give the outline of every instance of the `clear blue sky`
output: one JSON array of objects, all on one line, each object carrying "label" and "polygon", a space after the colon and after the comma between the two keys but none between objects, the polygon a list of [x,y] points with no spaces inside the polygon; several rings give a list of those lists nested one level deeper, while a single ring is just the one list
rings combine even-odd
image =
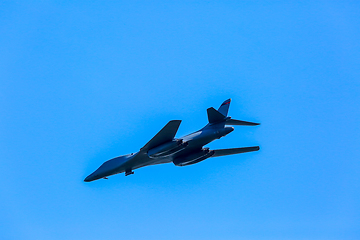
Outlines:
[{"label": "clear blue sky", "polygon": [[[0,3],[0,150],[1,157],[0,180],[0,238],[5,240],[20,239],[234,239],[360,239],[360,127],[360,2],[351,1],[217,1],[4,1]],[[172,164],[153,166],[136,170],[134,175],[126,177],[122,174],[86,184],[82,180],[108,158],[137,151],[171,119],[183,119],[177,137],[197,130],[207,123],[206,107],[218,107],[227,97],[232,99],[229,115],[237,119],[262,122],[260,127],[237,127],[230,135],[209,145],[212,149],[261,145],[259,152],[212,159],[187,167],[176,167]]]}]

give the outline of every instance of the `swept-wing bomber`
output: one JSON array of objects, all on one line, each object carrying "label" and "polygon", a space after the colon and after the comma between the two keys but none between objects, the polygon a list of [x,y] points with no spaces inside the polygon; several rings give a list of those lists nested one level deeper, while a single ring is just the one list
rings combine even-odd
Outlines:
[{"label": "swept-wing bomber", "polygon": [[195,132],[180,138],[174,138],[182,120],[173,120],[167,123],[146,145],[141,148],[138,152],[120,156],[107,161],[100,166],[97,170],[85,178],[84,182],[88,182],[104,178],[105,180],[109,176],[120,173],[125,172],[125,176],[135,173],[133,170],[146,166],[172,162],[177,166],[185,166],[197,163],[209,158],[255,151],[259,150],[259,146],[224,149],[211,150],[208,148],[204,148],[205,145],[228,134],[235,129],[230,125],[239,125],[252,126],[259,125],[259,123],[250,122],[233,119],[227,116],[231,100],[231,98],[222,103],[218,110],[211,107],[207,109],[208,120],[209,122],[205,127]]}]

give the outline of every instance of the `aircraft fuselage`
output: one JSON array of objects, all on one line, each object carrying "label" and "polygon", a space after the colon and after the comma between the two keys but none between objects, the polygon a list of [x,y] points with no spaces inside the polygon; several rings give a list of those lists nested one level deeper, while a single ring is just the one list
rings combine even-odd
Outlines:
[{"label": "aircraft fuselage", "polygon": [[146,166],[172,162],[177,166],[185,166],[197,163],[211,157],[216,157],[254,151],[260,150],[258,146],[254,147],[248,147],[210,150],[209,148],[204,148],[205,145],[228,134],[235,129],[226,125],[244,125],[251,126],[260,125],[257,123],[249,122],[233,119],[227,115],[231,99],[224,101],[218,110],[211,108],[207,108],[208,119],[209,123],[203,128],[195,132],[180,138],[174,138],[182,120],[173,120],[168,122],[148,143],[135,153],[124,155],[111,159],[102,164],[97,170],[85,178],[84,182],[88,182],[107,177],[119,173],[125,172],[125,176],[133,174],[133,170]]},{"label": "aircraft fuselage", "polygon": [[[101,165],[96,171],[88,176],[88,177],[84,180],[88,182],[107,177],[108,176],[140,168],[146,166],[173,162],[175,159],[184,158],[193,153],[201,150],[203,146],[232,132],[235,129],[232,127],[226,127],[214,125],[212,126],[206,127],[200,130],[185,136],[177,140],[182,140],[183,143],[186,143],[186,147],[178,151],[166,156],[162,157],[148,157],[146,152],[138,151],[140,152],[120,156],[109,160]],[[140,160],[130,168],[127,164],[127,160],[130,160],[134,155],[142,154],[144,158],[147,158],[147,161],[142,161]]]}]

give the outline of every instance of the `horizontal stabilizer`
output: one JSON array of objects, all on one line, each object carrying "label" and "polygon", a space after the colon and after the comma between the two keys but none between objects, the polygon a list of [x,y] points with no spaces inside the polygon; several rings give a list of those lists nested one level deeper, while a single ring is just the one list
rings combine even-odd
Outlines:
[{"label": "horizontal stabilizer", "polygon": [[225,119],[225,116],[218,111],[212,107],[210,108],[208,108],[207,111],[208,119],[209,123],[214,123],[219,122]]},{"label": "horizontal stabilizer", "polygon": [[173,140],[177,132],[181,122],[181,120],[173,120],[169,122],[144,146],[141,150],[147,150],[158,146],[165,143],[169,142]]},{"label": "horizontal stabilizer", "polygon": [[260,123],[257,123],[244,121],[232,119],[227,119],[225,123],[227,125],[238,125],[249,126],[253,126],[260,125]]},{"label": "horizontal stabilizer", "polygon": [[259,146],[256,146],[252,147],[248,147],[238,148],[224,149],[212,150],[215,152],[213,156],[212,154],[212,157],[216,157],[230,155],[243,153],[247,152],[258,151],[260,149]]}]

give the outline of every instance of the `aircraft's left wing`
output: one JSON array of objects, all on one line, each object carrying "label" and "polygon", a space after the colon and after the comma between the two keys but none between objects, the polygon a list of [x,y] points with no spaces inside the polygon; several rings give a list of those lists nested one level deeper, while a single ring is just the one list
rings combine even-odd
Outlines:
[{"label": "aircraft's left wing", "polygon": [[256,146],[252,147],[247,147],[239,148],[223,149],[213,150],[215,153],[210,157],[216,157],[230,155],[242,153],[248,152],[257,151],[260,149],[259,146]]},{"label": "aircraft's left wing", "polygon": [[181,120],[173,120],[169,122],[155,135],[141,150],[148,150],[155,147],[165,143],[173,140],[176,134],[181,122]]},{"label": "aircraft's left wing", "polygon": [[181,120],[172,120],[165,125],[145,146],[140,149],[140,151],[133,155],[127,162],[123,164],[122,168],[127,169],[135,169],[144,166],[146,166],[150,160],[150,159],[147,154],[147,151],[162,144],[169,142],[173,140],[176,134],[181,122]]}]

